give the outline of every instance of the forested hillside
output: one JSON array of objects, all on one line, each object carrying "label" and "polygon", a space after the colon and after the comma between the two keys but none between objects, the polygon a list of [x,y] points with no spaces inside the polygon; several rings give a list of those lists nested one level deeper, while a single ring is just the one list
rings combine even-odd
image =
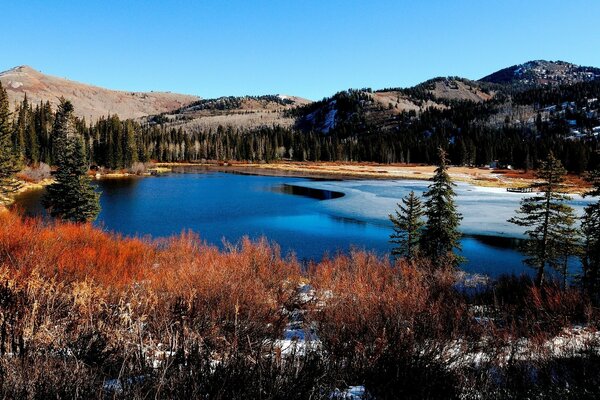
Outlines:
[{"label": "forested hillside", "polygon": [[[488,77],[483,81],[472,81],[460,78],[436,78],[411,88],[365,89],[343,91],[317,102],[286,96],[228,97],[198,101],[176,110],[139,120],[123,120],[114,115],[101,118],[92,125],[79,121],[78,127],[85,140],[90,164],[115,169],[127,168],[137,161],[247,160],[268,162],[284,159],[303,161],[370,161],[384,163],[432,163],[439,146],[447,150],[452,164],[482,166],[490,163],[527,169],[536,167],[536,162],[551,150],[571,172],[580,174],[599,165],[600,103],[600,82],[589,67],[573,68],[558,64],[561,75],[550,83],[523,85]],[[50,103],[31,104],[25,98],[14,114],[13,146],[26,163],[54,163],[52,129],[54,112]]]}]

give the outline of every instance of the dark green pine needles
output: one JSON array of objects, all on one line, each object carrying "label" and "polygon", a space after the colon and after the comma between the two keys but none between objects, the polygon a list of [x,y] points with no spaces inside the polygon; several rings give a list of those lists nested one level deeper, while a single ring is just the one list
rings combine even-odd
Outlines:
[{"label": "dark green pine needles", "polygon": [[[583,241],[583,247],[581,256],[582,266],[582,272],[581,281],[586,292],[592,299],[599,300],[600,296],[600,199],[596,202],[586,206],[581,226]],[[600,169],[589,174],[587,178],[592,185],[592,189],[585,196],[600,197]]]},{"label": "dark green pine needles", "polygon": [[82,139],[77,132],[74,125],[73,107],[71,103],[62,99],[57,111],[53,134],[57,144],[56,163],[58,168],[55,177],[56,182],[49,186],[44,201],[44,205],[49,211],[52,216],[73,222],[85,222],[95,220],[100,210],[99,195],[91,185],[91,180],[87,173],[88,169]]},{"label": "dark green pine needles", "polygon": [[409,195],[402,199],[402,204],[398,203],[395,215],[388,215],[393,225],[394,232],[390,236],[390,242],[397,245],[392,250],[392,254],[396,257],[403,257],[410,260],[414,258],[417,253],[424,221],[422,219],[424,213],[421,202],[412,190]]},{"label": "dark green pine needles", "polygon": [[536,175],[539,181],[531,186],[538,194],[523,199],[515,217],[509,219],[509,222],[528,228],[525,233],[528,237],[523,250],[527,257],[524,262],[536,270],[536,285],[543,286],[546,276],[546,268],[551,267],[561,272],[566,280],[567,264],[570,255],[575,253],[577,246],[577,230],[573,227],[576,219],[573,208],[565,202],[571,198],[562,193],[564,178],[566,172],[560,161],[551,152],[547,159],[542,162]]},{"label": "dark green pine needles", "polygon": [[425,215],[427,220],[421,238],[420,250],[431,259],[434,266],[439,266],[448,261],[456,267],[463,261],[462,257],[454,253],[454,249],[461,250],[460,243],[461,234],[458,230],[462,217],[457,211],[454,199],[456,195],[453,189],[454,185],[448,173],[447,154],[441,147],[439,151],[439,162],[427,191],[424,195],[425,199]]},{"label": "dark green pine needles", "polygon": [[20,163],[14,151],[12,141],[12,128],[8,97],[6,92],[0,82],[0,201],[6,200],[7,195],[14,192],[19,189],[20,183],[15,179],[15,175],[20,169]]}]

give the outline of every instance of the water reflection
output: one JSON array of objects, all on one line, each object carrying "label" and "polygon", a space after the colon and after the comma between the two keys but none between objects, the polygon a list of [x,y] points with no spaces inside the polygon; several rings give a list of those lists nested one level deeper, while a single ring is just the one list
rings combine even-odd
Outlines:
[{"label": "water reflection", "polygon": [[367,225],[367,222],[355,218],[349,217],[338,216],[334,215],[330,215],[329,218],[330,218],[337,222],[344,224],[356,225],[363,226],[363,227]]}]

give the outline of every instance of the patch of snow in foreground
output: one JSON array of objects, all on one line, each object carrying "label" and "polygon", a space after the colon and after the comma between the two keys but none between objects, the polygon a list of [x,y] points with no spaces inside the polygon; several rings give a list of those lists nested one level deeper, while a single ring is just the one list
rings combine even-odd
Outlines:
[{"label": "patch of snow in foreground", "polygon": [[118,394],[123,394],[123,387],[124,383],[127,386],[137,384],[142,382],[146,377],[142,375],[142,376],[133,377],[124,379],[117,378],[104,381],[103,390],[109,393]]},{"label": "patch of snow in foreground", "polygon": [[336,389],[331,395],[331,399],[340,400],[362,400],[367,398],[366,393],[364,386],[349,386],[347,389],[343,390]]},{"label": "patch of snow in foreground", "polygon": [[279,349],[282,356],[303,356],[312,351],[317,351],[321,349],[321,343],[314,330],[304,329],[293,324],[289,324],[287,329],[284,330],[283,338],[275,340],[274,347]]},{"label": "patch of snow in foreground", "polygon": [[595,329],[577,326],[562,329],[562,333],[549,339],[540,345],[525,338],[515,339],[503,349],[496,353],[492,354],[484,350],[486,345],[484,337],[479,345],[484,349],[477,351],[465,351],[471,343],[464,340],[457,340],[447,348],[446,355],[449,369],[473,366],[478,366],[495,358],[503,366],[511,360],[527,361],[545,360],[574,357],[592,349],[596,354],[600,353],[598,345],[600,341],[600,333]]}]

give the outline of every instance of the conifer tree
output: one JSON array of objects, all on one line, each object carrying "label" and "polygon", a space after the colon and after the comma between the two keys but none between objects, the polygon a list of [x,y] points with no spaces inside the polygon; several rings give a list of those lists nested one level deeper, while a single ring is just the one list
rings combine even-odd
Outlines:
[{"label": "conifer tree", "polygon": [[72,104],[62,98],[56,114],[53,134],[57,148],[56,164],[58,168],[55,176],[56,182],[49,186],[44,201],[44,206],[49,209],[50,215],[73,222],[85,222],[95,220],[100,210],[99,201],[99,195],[90,184],[90,178],[87,174],[88,168],[85,161],[83,142],[75,128]]},{"label": "conifer tree", "polygon": [[138,161],[138,151],[136,142],[135,133],[132,121],[128,120],[125,125],[125,128],[123,136],[124,142],[123,148],[124,146],[124,167],[128,168]]},{"label": "conifer tree", "polygon": [[16,155],[19,159],[21,161],[25,160],[26,154],[26,140],[27,130],[28,108],[28,103],[27,96],[25,93],[24,99],[20,106],[18,110],[18,114],[14,128],[13,139],[13,145],[14,151]]},{"label": "conifer tree", "polygon": [[19,189],[20,184],[15,178],[15,174],[21,169],[17,158],[14,153],[12,139],[11,113],[10,113],[7,93],[0,82],[0,202],[9,194],[14,192]]},{"label": "conifer tree", "polygon": [[581,254],[581,237],[579,228],[575,224],[577,217],[573,208],[567,205],[564,209],[561,221],[556,227],[555,251],[558,257],[557,261],[551,262],[551,266],[558,271],[562,276],[562,287],[566,290],[569,274],[569,262],[572,257],[577,256]]},{"label": "conifer tree", "polygon": [[444,149],[438,148],[439,162],[427,191],[424,194],[425,200],[425,213],[427,220],[422,234],[420,247],[429,258],[433,261],[434,265],[439,265],[444,260],[449,260],[455,268],[462,261],[462,257],[456,255],[453,251],[461,248],[459,242],[461,235],[458,229],[462,217],[457,211],[454,199],[456,195],[453,188],[455,185],[448,174],[447,155]]},{"label": "conifer tree", "polygon": [[39,143],[37,134],[34,123],[32,118],[33,114],[31,110],[29,110],[29,115],[27,128],[26,132],[25,143],[25,155],[27,160],[34,164],[38,163],[40,154]]},{"label": "conifer tree", "polygon": [[[598,300],[600,296],[600,198],[598,201],[585,207],[585,212],[582,221],[582,226],[583,246],[581,254],[582,268],[582,274],[581,279],[584,290],[593,299]],[[592,189],[585,195],[588,196],[600,197],[600,169],[591,173],[588,177],[588,181],[592,184]]]},{"label": "conifer tree", "polygon": [[538,193],[534,196],[523,198],[517,216],[509,219],[509,222],[528,228],[525,233],[528,237],[523,248],[524,253],[528,256],[524,262],[536,270],[536,285],[543,286],[545,280],[547,267],[552,267],[566,274],[566,266],[565,262],[571,254],[564,241],[573,239],[576,231],[573,227],[575,219],[574,209],[565,202],[571,198],[563,193],[564,177],[566,172],[560,161],[551,152],[545,161],[541,162],[540,167],[536,175],[540,181],[530,186]]},{"label": "conifer tree", "polygon": [[389,218],[393,224],[394,233],[390,235],[390,242],[397,245],[392,250],[392,255],[399,257],[403,257],[412,260],[418,251],[418,247],[424,222],[422,218],[424,214],[421,202],[412,190],[407,197],[402,199],[402,204],[398,203],[398,208],[394,215],[389,214]]}]

